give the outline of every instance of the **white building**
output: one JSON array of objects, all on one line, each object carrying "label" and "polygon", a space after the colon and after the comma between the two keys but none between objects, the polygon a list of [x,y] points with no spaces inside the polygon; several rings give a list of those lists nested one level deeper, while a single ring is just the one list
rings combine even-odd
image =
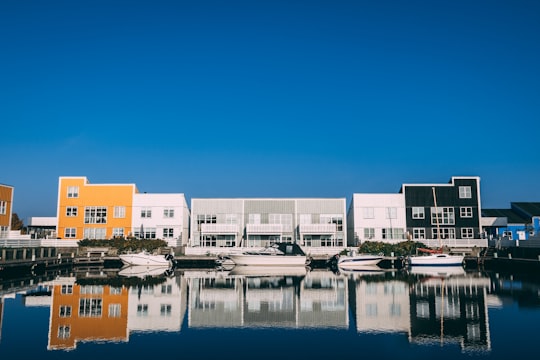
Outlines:
[{"label": "white building", "polygon": [[369,241],[399,242],[406,239],[406,220],[405,201],[404,194],[400,193],[396,194],[354,194],[349,209],[347,221],[349,226],[348,233],[348,246],[359,246],[362,242]]},{"label": "white building", "polygon": [[157,194],[137,193],[133,195],[133,204],[132,221],[133,227],[132,232],[133,236],[140,238],[153,239],[162,239],[168,242],[169,246],[173,247],[187,245],[189,236],[189,211],[184,194]]},{"label": "white building", "polygon": [[[291,242],[300,244],[307,253],[321,253],[334,254],[345,246],[346,232],[346,202],[344,198],[305,198],[301,199],[287,198],[245,198],[223,199],[199,199],[191,200],[190,248],[200,248],[199,252],[224,252],[224,248],[253,247],[262,247],[275,242]],[[187,248],[186,252],[196,253]]]}]

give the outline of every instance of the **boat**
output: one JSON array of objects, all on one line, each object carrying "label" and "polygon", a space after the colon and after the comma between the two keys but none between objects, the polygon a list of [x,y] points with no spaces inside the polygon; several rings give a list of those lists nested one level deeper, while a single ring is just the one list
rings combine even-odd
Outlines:
[{"label": "boat", "polygon": [[174,258],[172,254],[168,254],[164,255],[153,254],[145,250],[136,253],[132,253],[120,254],[119,257],[124,265],[134,265],[157,266],[172,266],[174,263]]},{"label": "boat", "polygon": [[435,187],[432,187],[432,189],[434,200],[437,229],[437,237],[439,241],[439,249],[425,249],[423,248],[417,249],[421,252],[429,254],[427,255],[418,255],[414,256],[412,255],[407,258],[407,262],[409,266],[463,266],[464,259],[464,255],[455,255],[443,253],[443,248],[441,238],[439,215],[438,211]]},{"label": "boat", "polygon": [[227,270],[228,270],[232,269],[235,265],[234,261],[227,255],[225,254],[219,254],[216,259],[215,262],[216,267],[220,269]]},{"label": "boat", "polygon": [[340,274],[355,278],[360,277],[378,275],[383,275],[386,271],[377,265],[365,265],[359,266],[348,268],[339,267],[339,273]]},{"label": "boat", "polygon": [[379,255],[365,254],[357,254],[353,251],[346,255],[340,255],[337,260],[337,266],[342,269],[353,269],[360,268],[371,265],[376,265],[385,258],[380,253]]},{"label": "boat", "polygon": [[166,275],[164,276],[169,276],[174,273],[174,269],[167,265],[127,265],[119,270],[118,274],[119,276],[144,278],[149,276],[152,277]]},{"label": "boat", "polygon": [[299,245],[294,243],[276,243],[258,250],[246,251],[239,253],[231,253],[227,256],[233,261],[236,266],[242,266],[246,265],[255,266],[300,266],[304,267],[308,262],[308,258]]}]

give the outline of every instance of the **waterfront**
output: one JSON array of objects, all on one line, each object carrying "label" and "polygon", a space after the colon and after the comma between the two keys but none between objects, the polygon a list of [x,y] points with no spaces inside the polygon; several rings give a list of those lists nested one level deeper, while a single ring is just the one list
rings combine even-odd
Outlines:
[{"label": "waterfront", "polygon": [[488,272],[477,269],[450,274],[432,273],[413,274],[402,270],[386,270],[344,274],[324,269],[261,276],[233,270],[229,271],[214,269],[177,269],[171,274],[143,278],[119,276],[117,272],[101,269],[83,272],[70,269],[3,282],[0,326],[0,357],[9,358],[17,356],[47,358],[86,359],[100,357],[165,357],[175,359],[249,359],[253,358],[272,359],[282,356],[321,359],[345,356],[386,358],[457,359],[476,357],[500,359],[523,353],[533,354],[536,347],[534,330],[540,320],[540,279],[522,274]]}]

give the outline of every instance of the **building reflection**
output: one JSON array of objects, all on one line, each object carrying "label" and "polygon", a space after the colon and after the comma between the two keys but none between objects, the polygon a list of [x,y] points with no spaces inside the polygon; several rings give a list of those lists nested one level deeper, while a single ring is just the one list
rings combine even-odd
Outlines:
[{"label": "building reflection", "polygon": [[521,306],[536,307],[540,304],[539,282],[494,273],[489,275],[478,272],[451,274],[432,273],[418,274],[404,272],[336,273],[325,270],[274,272],[265,275],[248,271],[190,270],[177,271],[173,276],[137,278],[122,278],[116,275],[100,278],[60,275],[53,279],[34,284],[19,283],[13,292],[3,287],[0,305],[0,326],[6,309],[4,299],[22,293],[25,307],[37,306],[50,308],[48,350],[68,350],[77,348],[77,342],[128,342],[130,334],[136,332],[180,332],[185,319],[188,328],[237,328],[334,329],[359,333],[394,333],[407,338],[409,342],[422,346],[426,344],[457,345],[465,352],[490,351],[489,309],[494,310],[512,300]]}]

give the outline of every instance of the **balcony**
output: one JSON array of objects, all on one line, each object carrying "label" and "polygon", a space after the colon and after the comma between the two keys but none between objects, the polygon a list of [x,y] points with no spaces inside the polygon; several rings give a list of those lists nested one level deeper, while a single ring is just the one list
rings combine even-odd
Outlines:
[{"label": "balcony", "polygon": [[265,234],[269,235],[276,234],[282,234],[284,230],[284,226],[281,224],[247,224],[246,227],[246,232],[249,234]]},{"label": "balcony", "polygon": [[234,224],[201,224],[201,233],[206,234],[238,234],[238,229],[239,229],[238,225]]},{"label": "balcony", "polygon": [[300,224],[299,227],[300,233],[305,234],[334,234],[337,232],[337,228],[336,224]]}]

